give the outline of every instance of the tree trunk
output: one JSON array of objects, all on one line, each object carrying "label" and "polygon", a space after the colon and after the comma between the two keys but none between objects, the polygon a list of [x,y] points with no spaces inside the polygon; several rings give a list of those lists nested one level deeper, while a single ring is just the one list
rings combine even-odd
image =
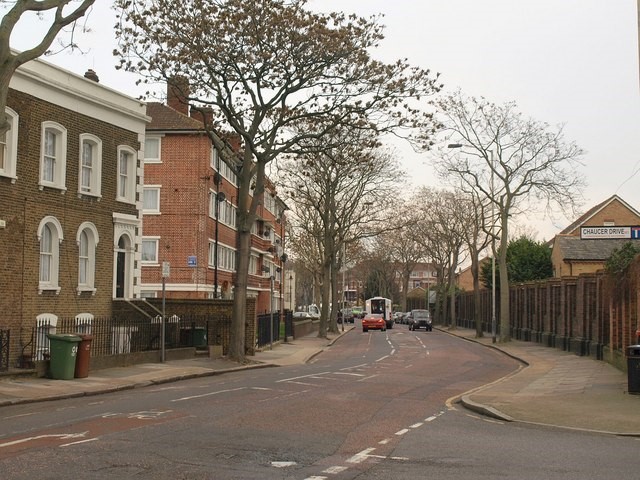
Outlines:
[{"label": "tree trunk", "polygon": [[471,272],[472,272],[474,292],[474,319],[476,331],[476,338],[483,338],[483,333],[481,313],[481,301],[480,290],[479,269],[478,252],[473,252],[472,257]]},{"label": "tree trunk", "polygon": [[327,320],[329,316],[330,303],[331,275],[331,261],[326,257],[323,266],[323,273],[322,271],[323,282],[321,288],[321,301],[320,318],[318,336],[320,338],[326,338],[327,334]]},{"label": "tree trunk", "polygon": [[457,253],[454,253],[452,257],[452,262],[450,267],[449,280],[449,284],[448,291],[449,289],[450,309],[450,324],[449,328],[453,330],[457,328],[456,313],[455,302],[456,298],[455,279],[455,267],[457,263],[458,259]]},{"label": "tree trunk", "polygon": [[234,285],[234,303],[232,321],[230,333],[229,358],[240,363],[244,363],[246,354],[245,349],[246,315],[246,299],[248,276],[248,271],[250,252],[251,232],[238,229],[238,250],[236,258],[236,273]]},{"label": "tree trunk", "polygon": [[504,215],[502,221],[499,256],[498,255],[499,263],[500,293],[500,342],[507,342],[511,340],[509,318],[509,283],[506,258],[508,238],[507,219]]},{"label": "tree trunk", "polygon": [[402,311],[405,312],[407,311],[407,297],[409,285],[409,278],[410,272],[407,273],[402,275],[402,284],[401,305]]}]

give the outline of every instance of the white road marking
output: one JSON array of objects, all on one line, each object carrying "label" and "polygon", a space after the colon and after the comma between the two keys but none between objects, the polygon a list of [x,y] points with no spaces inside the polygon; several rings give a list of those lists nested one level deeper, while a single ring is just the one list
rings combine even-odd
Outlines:
[{"label": "white road marking", "polygon": [[364,363],[362,364],[356,365],[351,367],[347,367],[340,370],[349,370],[358,368],[365,367],[369,364],[365,363]]},{"label": "white road marking", "polygon": [[276,381],[276,383],[288,382],[290,381],[317,376],[322,375],[326,375],[332,372],[320,372],[322,373],[318,373],[289,378]]},{"label": "white road marking", "polygon": [[376,362],[379,362],[389,357],[389,355],[385,355],[387,356],[384,356],[376,360]]},{"label": "white road marking", "polygon": [[355,464],[363,462],[375,448],[368,448],[347,459],[346,462],[349,463],[353,463]]},{"label": "white road marking", "polygon": [[413,429],[418,428],[423,425],[423,422],[419,422],[417,423],[412,425],[409,427]]},{"label": "white road marking", "polygon": [[363,374],[347,372],[334,372],[335,375],[342,375],[357,376],[361,377],[365,375]]},{"label": "white road marking", "polygon": [[35,415],[37,413],[33,412],[32,413],[28,413],[16,415],[5,417],[2,418],[5,420],[10,419],[23,417]]},{"label": "white road marking", "polygon": [[245,390],[247,388],[245,387],[240,387],[238,388],[221,390],[219,391],[211,392],[199,395],[184,397],[172,400],[170,401],[174,402],[178,402],[188,400],[210,396],[217,395],[223,393],[227,393],[235,391]]},{"label": "white road marking", "polygon": [[295,396],[310,392],[311,390],[307,389],[302,391],[290,393],[285,395],[278,395],[274,397],[264,398],[266,399],[259,400],[260,403],[265,402],[271,402],[275,400],[280,400],[285,398],[289,398]]},{"label": "white road marking", "polygon": [[409,430],[407,429],[403,429],[395,433],[396,436],[397,434],[398,436],[406,434]]},{"label": "white road marking", "polygon": [[374,375],[370,375],[372,376],[365,377],[357,381],[359,382],[363,382],[361,381],[367,380],[378,376],[380,375],[376,374]]},{"label": "white road marking", "polygon": [[306,480],[326,480],[327,478],[328,477],[320,476],[313,476],[303,479]]},{"label": "white road marking", "polygon": [[59,434],[49,434],[30,437],[25,438],[18,440],[13,441],[0,444],[0,448],[5,447],[17,445],[19,444],[37,440],[47,438],[55,438],[66,439],[81,438],[85,436],[89,432],[87,431],[81,433]]},{"label": "white road marking", "polygon": [[288,461],[274,461],[270,464],[274,467],[279,468],[283,468],[297,465],[297,463],[296,462]]},{"label": "white road marking", "polygon": [[129,418],[133,418],[143,420],[152,419],[157,418],[164,414],[172,412],[172,409],[167,411],[144,411],[131,413],[126,416]]},{"label": "white road marking", "polygon": [[436,419],[438,417],[434,415],[435,416],[431,416],[425,419],[426,422],[430,422]]},{"label": "white road marking", "polygon": [[318,384],[314,384],[303,382],[298,382],[292,381],[288,383],[299,385],[316,387],[320,387],[320,385]]},{"label": "white road marking", "polygon": [[384,439],[377,443],[381,444],[379,445],[384,445],[390,442],[390,439]]},{"label": "white road marking", "polygon": [[326,469],[322,471],[322,473],[333,474],[338,474],[348,469],[346,468],[348,467],[340,466],[334,466]]},{"label": "white road marking", "polygon": [[82,441],[73,442],[65,444],[60,445],[59,447],[66,447],[81,444],[96,441],[99,439],[97,438],[90,438],[92,439],[80,440]]}]

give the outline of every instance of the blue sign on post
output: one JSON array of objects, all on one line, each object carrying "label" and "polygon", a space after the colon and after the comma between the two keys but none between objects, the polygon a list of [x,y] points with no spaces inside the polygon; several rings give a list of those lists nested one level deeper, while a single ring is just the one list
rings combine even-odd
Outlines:
[{"label": "blue sign on post", "polygon": [[196,267],[197,265],[197,257],[195,256],[188,256],[187,263],[189,267]]},{"label": "blue sign on post", "polygon": [[634,239],[640,239],[640,227],[632,227],[631,230],[631,238]]}]

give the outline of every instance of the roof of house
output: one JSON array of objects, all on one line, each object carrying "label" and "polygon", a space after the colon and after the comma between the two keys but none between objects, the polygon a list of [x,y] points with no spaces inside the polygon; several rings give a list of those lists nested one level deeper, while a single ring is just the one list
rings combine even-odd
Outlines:
[{"label": "roof of house", "polygon": [[621,247],[631,240],[625,239],[581,239],[580,237],[567,235],[559,235],[555,237],[555,246],[560,249],[563,260],[592,261],[603,261],[609,258],[614,249]]},{"label": "roof of house", "polygon": [[594,206],[559,233],[562,234],[570,234],[574,232],[587,221],[606,207],[614,201],[618,201],[632,212],[640,217],[640,213],[617,195],[613,195],[604,201]]},{"label": "roof of house", "polygon": [[147,104],[147,113],[152,119],[147,128],[148,131],[154,130],[159,131],[204,131],[204,124],[200,121],[183,114],[170,107],[158,102],[151,102]]}]

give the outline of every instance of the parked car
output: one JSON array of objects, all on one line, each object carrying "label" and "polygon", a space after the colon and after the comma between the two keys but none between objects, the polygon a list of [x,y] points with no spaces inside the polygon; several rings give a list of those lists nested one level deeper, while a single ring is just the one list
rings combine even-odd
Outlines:
[{"label": "parked car", "polygon": [[354,316],[351,308],[343,308],[339,313],[345,320],[346,323],[354,323]]},{"label": "parked car", "polygon": [[293,318],[296,319],[309,319],[314,318],[308,312],[302,311],[297,311],[293,313]]},{"label": "parked car", "polygon": [[409,330],[415,331],[416,329],[423,328],[427,331],[432,331],[432,321],[429,310],[416,309],[411,311],[409,319]]},{"label": "parked car", "polygon": [[386,331],[386,323],[384,318],[382,314],[367,314],[362,320],[362,328],[363,332],[367,332],[370,329],[378,329],[382,331]]},{"label": "parked car", "polygon": [[352,307],[352,313],[355,319],[356,318],[363,318],[364,316],[364,311],[363,307],[355,306],[357,307]]}]

